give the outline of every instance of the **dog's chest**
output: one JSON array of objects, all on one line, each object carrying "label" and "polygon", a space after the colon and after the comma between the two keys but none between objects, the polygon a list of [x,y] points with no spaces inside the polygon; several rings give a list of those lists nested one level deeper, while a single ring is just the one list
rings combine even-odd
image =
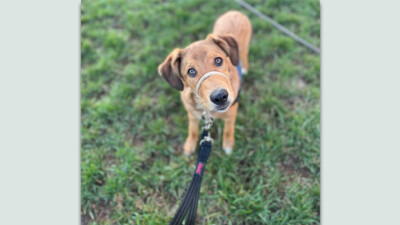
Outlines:
[{"label": "dog's chest", "polygon": [[181,99],[184,104],[185,108],[193,115],[200,119],[202,116],[204,109],[203,103],[202,103],[201,99],[195,96],[192,92],[188,91],[184,91],[182,92],[181,93]]},{"label": "dog's chest", "polygon": [[193,95],[192,98],[192,104],[193,110],[198,118],[201,118],[202,115],[204,110],[204,106],[201,99]]}]

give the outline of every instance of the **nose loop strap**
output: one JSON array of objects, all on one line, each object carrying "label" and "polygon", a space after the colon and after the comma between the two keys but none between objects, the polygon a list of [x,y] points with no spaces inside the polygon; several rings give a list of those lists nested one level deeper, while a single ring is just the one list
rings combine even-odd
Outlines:
[{"label": "nose loop strap", "polygon": [[207,73],[201,77],[196,86],[195,93],[197,97],[200,97],[198,92],[200,88],[202,83],[208,78],[213,75],[217,75],[225,77],[228,81],[230,85],[230,79],[226,74],[216,71],[211,71]]}]

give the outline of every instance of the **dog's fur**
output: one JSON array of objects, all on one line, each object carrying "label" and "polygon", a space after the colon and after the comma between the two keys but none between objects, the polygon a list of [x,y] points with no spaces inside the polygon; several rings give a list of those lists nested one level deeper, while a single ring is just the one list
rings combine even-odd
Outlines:
[{"label": "dog's fur", "polygon": [[[181,91],[181,99],[188,113],[189,123],[189,128],[188,136],[183,147],[185,155],[189,155],[195,151],[199,136],[199,124],[204,107],[211,112],[213,117],[224,120],[223,141],[223,148],[226,153],[230,154],[234,146],[234,129],[238,106],[238,103],[233,104],[237,97],[240,84],[238,73],[236,68],[240,59],[242,66],[242,71],[245,75],[249,69],[248,58],[248,51],[252,29],[250,21],[245,15],[237,11],[229,11],[217,19],[214,25],[213,33],[208,35],[206,39],[195,42],[183,49],[174,49],[161,65],[157,68],[159,73],[172,87]],[[210,99],[210,95],[213,90],[226,89],[229,95],[228,100],[228,107],[223,110],[218,110],[215,105]],[[209,71],[219,71],[229,76],[230,82],[225,78],[221,76],[211,76],[202,83],[199,92],[200,98],[196,97],[194,91],[200,78]],[[222,66],[215,66],[214,61],[215,57],[220,57],[224,60]],[[189,68],[195,69],[197,73],[195,77],[191,77],[187,75]]]}]

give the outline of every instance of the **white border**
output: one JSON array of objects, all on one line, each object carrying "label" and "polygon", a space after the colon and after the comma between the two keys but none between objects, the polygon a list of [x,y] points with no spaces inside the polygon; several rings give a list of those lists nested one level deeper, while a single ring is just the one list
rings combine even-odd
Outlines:
[{"label": "white border", "polygon": [[0,3],[0,180],[0,224],[60,224],[71,225],[80,223],[80,105],[80,47],[80,4],[73,1],[8,1]]},{"label": "white border", "polygon": [[[80,148],[79,58],[80,14],[79,4],[72,1],[56,2],[8,1],[0,5],[0,174],[1,181],[0,196],[0,224],[80,224],[79,152]],[[321,5],[322,25],[321,67],[322,105],[322,177],[321,191],[322,195],[322,225],[369,224],[399,224],[398,212],[400,199],[400,154],[400,143],[399,138],[400,116],[400,72],[399,68],[400,36],[398,27],[400,19],[399,2],[393,1],[323,1]]]},{"label": "white border", "polygon": [[398,215],[400,199],[400,131],[400,59],[399,55],[400,47],[400,16],[399,11],[400,5],[398,1],[323,1],[321,5],[322,53],[321,58],[322,84],[322,130],[321,134],[322,144],[322,165],[321,212],[323,225],[355,225],[400,224]]}]

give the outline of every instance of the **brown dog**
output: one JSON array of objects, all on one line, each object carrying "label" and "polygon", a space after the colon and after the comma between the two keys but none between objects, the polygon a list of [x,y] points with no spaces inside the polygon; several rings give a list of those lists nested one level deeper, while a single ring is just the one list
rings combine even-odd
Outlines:
[{"label": "brown dog", "polygon": [[224,119],[223,142],[223,148],[227,155],[231,153],[235,142],[234,137],[234,129],[238,106],[236,101],[240,87],[240,80],[238,71],[236,67],[241,60],[242,67],[242,73],[247,73],[249,68],[248,63],[248,50],[251,37],[252,28],[249,19],[243,14],[237,11],[229,11],[218,18],[214,25],[213,33],[208,35],[207,39],[195,42],[183,49],[174,49],[158,69],[159,74],[173,87],[181,91],[181,99],[188,113],[189,123],[189,128],[188,136],[183,147],[185,155],[189,155],[195,151],[199,136],[199,123],[204,109],[210,111],[213,118]]}]

